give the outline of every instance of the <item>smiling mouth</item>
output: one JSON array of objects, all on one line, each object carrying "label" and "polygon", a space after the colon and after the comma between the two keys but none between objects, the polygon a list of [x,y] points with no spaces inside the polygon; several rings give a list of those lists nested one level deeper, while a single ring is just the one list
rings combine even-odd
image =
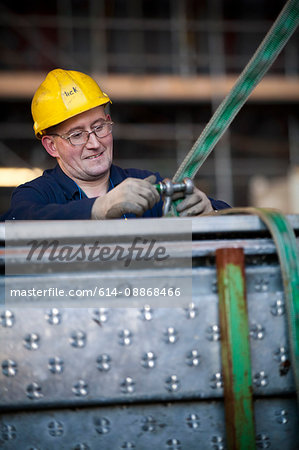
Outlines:
[{"label": "smiling mouth", "polygon": [[84,159],[95,159],[101,156],[104,152],[102,152],[98,153],[98,154],[87,157]]}]

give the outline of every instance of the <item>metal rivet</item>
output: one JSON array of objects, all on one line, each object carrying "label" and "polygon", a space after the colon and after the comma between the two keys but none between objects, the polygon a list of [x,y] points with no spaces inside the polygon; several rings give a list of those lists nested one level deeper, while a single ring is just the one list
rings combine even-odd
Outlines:
[{"label": "metal rivet", "polygon": [[253,382],[256,387],[263,387],[268,385],[268,378],[267,374],[263,371],[256,373],[253,378]]},{"label": "metal rivet", "polygon": [[121,382],[120,387],[121,385],[121,391],[124,393],[133,393],[135,390],[135,384],[134,380],[131,377],[127,377]]},{"label": "metal rivet", "polygon": [[273,356],[274,360],[281,362],[285,362],[289,357],[288,352],[286,348],[287,347],[282,346],[273,352]]},{"label": "metal rivet", "polygon": [[15,361],[8,359],[10,360],[4,360],[2,363],[2,371],[4,375],[8,377],[12,377],[16,375],[18,370],[17,364]]},{"label": "metal rivet", "polygon": [[213,374],[210,380],[210,387],[213,389],[221,389],[223,386],[223,377],[221,372],[216,372],[218,373]]},{"label": "metal rivet", "polygon": [[276,421],[280,424],[284,424],[288,423],[288,411],[284,409],[276,411],[275,410]]},{"label": "metal rivet", "polygon": [[274,303],[272,304],[270,310],[272,315],[275,316],[280,316],[285,314],[285,304],[283,300],[279,299]]},{"label": "metal rivet", "polygon": [[109,315],[109,310],[106,308],[97,308],[99,309],[94,309],[92,315],[92,320],[100,326],[108,321]]},{"label": "metal rivet", "polygon": [[152,432],[156,430],[156,419],[152,416],[148,416],[143,418],[142,419],[142,430]]},{"label": "metal rivet", "polygon": [[291,362],[289,358],[289,354],[287,348],[283,346],[282,346],[273,352],[273,359],[279,362],[279,372],[280,376],[286,376],[289,371],[291,366]]},{"label": "metal rivet", "polygon": [[152,320],[153,316],[153,309],[148,305],[144,305],[144,306],[140,311],[140,318],[143,320],[148,321]]},{"label": "metal rivet", "polygon": [[213,293],[217,293],[218,291],[218,283],[216,278],[212,280],[211,286],[211,290]]},{"label": "metal rivet", "polygon": [[111,429],[111,425],[109,419],[105,418],[106,417],[103,417],[99,418],[94,418],[93,422],[94,422],[96,432],[100,434],[105,434],[109,433]]},{"label": "metal rivet", "polygon": [[40,338],[38,334],[36,333],[31,333],[27,335],[26,335],[24,339],[24,346],[29,350],[36,350],[39,348],[40,342]]},{"label": "metal rivet", "polygon": [[64,368],[64,362],[61,358],[57,357],[52,357],[54,358],[49,358],[48,363],[48,368],[52,374],[59,374],[63,372]]},{"label": "metal rivet", "polygon": [[200,360],[201,358],[199,353],[198,350],[194,350],[196,349],[192,350],[188,353],[187,352],[186,359],[186,363],[187,365],[196,367],[200,364]]},{"label": "metal rivet", "polygon": [[199,310],[197,306],[192,302],[187,306],[189,307],[184,308],[184,309],[187,319],[194,319],[199,314]]},{"label": "metal rivet", "polygon": [[86,343],[86,333],[80,330],[72,332],[72,333],[69,340],[71,345],[76,348],[81,348],[85,347]]},{"label": "metal rivet", "polygon": [[261,340],[264,338],[265,334],[265,328],[260,324],[253,324],[250,329],[250,333],[249,333],[252,338],[256,340]]},{"label": "metal rivet", "polygon": [[178,440],[174,438],[166,440],[166,444],[167,448],[171,450],[181,450],[181,442]]},{"label": "metal rivet", "polygon": [[124,441],[121,447],[121,448],[125,449],[129,449],[137,447],[136,446],[134,442]]},{"label": "metal rivet", "polygon": [[194,413],[192,413],[188,415],[186,419],[187,426],[193,429],[195,429],[199,428],[200,424],[200,420],[198,415]]},{"label": "metal rivet", "polygon": [[59,437],[63,435],[64,431],[64,427],[62,422],[55,420],[54,420],[48,423],[48,430],[49,434],[53,437]]},{"label": "metal rivet", "polygon": [[6,441],[12,440],[16,438],[16,429],[14,426],[14,425],[2,423],[1,425],[0,423],[0,428],[1,438]]},{"label": "metal rivet", "polygon": [[173,327],[169,327],[164,333],[164,339],[166,343],[168,343],[172,344],[176,343],[179,337],[178,338],[178,333]]},{"label": "metal rivet", "polygon": [[11,327],[14,325],[15,321],[15,317],[13,313],[10,310],[6,310],[1,313],[1,325],[4,327]]},{"label": "metal rivet", "polygon": [[269,289],[269,280],[265,278],[257,278],[255,282],[255,287],[254,285],[255,291],[260,292],[267,292]]},{"label": "metal rivet", "polygon": [[213,436],[212,435],[211,442],[213,444],[212,447],[214,450],[224,450],[224,440],[222,436],[215,436],[217,435]]},{"label": "metal rivet", "polygon": [[145,353],[142,358],[141,363],[143,367],[148,368],[154,368],[156,363],[157,362],[155,362],[157,358],[155,354],[154,353],[150,351],[150,352]]},{"label": "metal rivet", "polygon": [[88,393],[88,385],[84,380],[80,379],[73,385],[72,392],[77,396],[82,397],[87,395]]},{"label": "metal rivet", "polygon": [[103,371],[109,371],[111,367],[111,357],[107,354],[101,354],[103,355],[99,355],[97,359],[97,366],[98,370]]},{"label": "metal rivet", "polygon": [[264,433],[262,433],[256,436],[256,444],[258,448],[264,448],[262,449],[269,448],[271,444],[270,439],[268,435]]},{"label": "metal rivet", "polygon": [[26,393],[28,398],[32,400],[35,400],[43,397],[41,386],[39,385],[35,382],[33,382],[27,386]]},{"label": "metal rivet", "polygon": [[60,324],[62,320],[62,316],[60,312],[57,308],[53,308],[47,312],[45,317],[49,324],[54,325],[58,325]]},{"label": "metal rivet", "polygon": [[118,335],[119,337],[119,344],[122,345],[126,346],[131,345],[132,341],[132,337],[133,335],[130,330],[126,329],[124,329],[120,331]]},{"label": "metal rivet", "polygon": [[179,390],[180,388],[180,382],[177,376],[178,375],[170,375],[165,381],[165,385],[166,389],[170,392],[175,392]]},{"label": "metal rivet", "polygon": [[209,326],[206,330],[206,336],[207,340],[212,341],[218,341],[221,339],[220,332],[220,327],[216,324]]}]

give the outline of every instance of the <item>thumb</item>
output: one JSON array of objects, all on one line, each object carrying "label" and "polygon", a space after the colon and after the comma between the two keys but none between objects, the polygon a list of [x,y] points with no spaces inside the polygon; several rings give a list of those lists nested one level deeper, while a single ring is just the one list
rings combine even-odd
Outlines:
[{"label": "thumb", "polygon": [[145,180],[151,183],[152,184],[154,184],[156,181],[156,175],[153,175],[153,174],[149,176],[144,179]]}]

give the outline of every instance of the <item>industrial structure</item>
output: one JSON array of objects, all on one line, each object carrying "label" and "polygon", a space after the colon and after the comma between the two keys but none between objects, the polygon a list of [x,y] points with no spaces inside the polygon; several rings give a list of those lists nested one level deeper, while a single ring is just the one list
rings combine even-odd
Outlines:
[{"label": "industrial structure", "polygon": [[[124,167],[137,167],[158,171],[164,176],[170,177],[246,64],[283,6],[284,1],[226,1],[216,0],[208,2],[184,1],[86,1],[63,0],[49,3],[12,4],[7,1],[1,1],[1,47],[0,94],[2,103],[0,124],[1,164],[0,212],[7,210],[13,186],[23,179],[34,177],[53,162],[34,138],[30,108],[31,97],[47,71],[57,67],[78,70],[94,75],[99,83],[109,94],[113,101],[111,111],[115,124],[115,161]],[[255,204],[267,206],[272,202],[286,212],[298,212],[292,181],[297,172],[298,158],[298,97],[299,47],[297,31],[233,123],[198,175],[197,184],[212,196],[222,199],[235,206]],[[277,186],[274,197],[269,199],[269,182]],[[36,169],[32,174],[13,169]],[[287,201],[285,195],[275,204],[283,192],[289,192]]]},{"label": "industrial structure", "polygon": [[[1,1],[1,38],[0,94],[2,102],[0,125],[0,214],[8,208],[10,194],[16,185],[35,177],[55,163],[34,137],[30,112],[30,98],[48,71],[57,67],[91,73],[111,99],[110,112],[115,124],[115,162],[123,167],[135,167],[157,171],[169,178],[151,187],[164,195],[163,218],[137,219],[113,220],[15,220],[0,224],[0,447],[10,450],[33,449],[115,450],[119,449],[220,450],[249,450],[261,448],[293,450],[298,447],[299,353],[299,199],[299,33],[295,29],[299,21],[299,1],[290,0],[285,14],[266,45],[240,86],[236,80],[269,29],[286,2],[265,0],[159,1],[58,0],[54,2],[11,5],[8,1]],[[177,203],[172,198],[174,191],[193,193],[193,175],[195,184],[212,196],[222,199],[235,207],[192,218],[175,217]],[[290,40],[225,133],[225,121],[236,112],[263,68],[265,73],[276,48],[294,32]],[[212,115],[218,118],[197,147],[197,139]],[[82,131],[84,146],[92,133],[100,138],[100,126]],[[217,114],[230,90],[224,112]],[[192,146],[193,156],[184,158]],[[268,208],[276,205],[281,211]]]}]

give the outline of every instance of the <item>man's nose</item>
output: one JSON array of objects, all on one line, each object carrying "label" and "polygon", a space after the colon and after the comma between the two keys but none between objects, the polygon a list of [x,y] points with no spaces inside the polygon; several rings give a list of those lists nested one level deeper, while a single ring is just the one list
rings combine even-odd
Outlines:
[{"label": "man's nose", "polygon": [[95,136],[95,131],[91,131],[88,136],[88,140],[86,144],[86,147],[89,148],[97,147],[98,146],[100,142],[100,138],[97,138],[96,134]]}]

